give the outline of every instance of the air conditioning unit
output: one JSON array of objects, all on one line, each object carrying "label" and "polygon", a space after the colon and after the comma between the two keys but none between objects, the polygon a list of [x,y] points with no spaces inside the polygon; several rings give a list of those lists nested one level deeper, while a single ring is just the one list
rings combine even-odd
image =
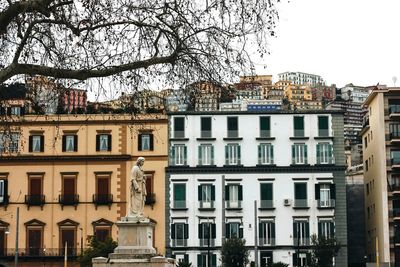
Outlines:
[{"label": "air conditioning unit", "polygon": [[291,204],[291,200],[289,199],[284,199],[284,206],[290,206]]}]

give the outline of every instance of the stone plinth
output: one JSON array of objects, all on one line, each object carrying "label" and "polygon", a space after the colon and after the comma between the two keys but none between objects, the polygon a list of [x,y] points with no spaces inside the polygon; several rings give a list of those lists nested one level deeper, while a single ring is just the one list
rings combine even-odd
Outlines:
[{"label": "stone plinth", "polygon": [[174,260],[165,258],[160,256],[156,256],[156,251],[153,247],[153,231],[156,224],[145,218],[125,217],[116,223],[118,230],[118,246],[115,248],[114,253],[109,254],[108,258],[99,257],[92,259],[93,267],[125,267],[129,266],[140,267],[174,267]]}]

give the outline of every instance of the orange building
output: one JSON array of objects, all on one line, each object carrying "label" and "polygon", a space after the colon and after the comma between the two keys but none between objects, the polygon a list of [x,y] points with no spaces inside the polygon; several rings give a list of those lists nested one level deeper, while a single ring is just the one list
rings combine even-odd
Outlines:
[{"label": "orange building", "polygon": [[116,241],[118,234],[115,222],[126,214],[129,189],[130,171],[138,156],[143,156],[146,160],[144,167],[147,178],[147,194],[145,214],[156,222],[154,245],[160,255],[165,253],[165,211],[164,200],[165,168],[167,164],[167,116],[157,114],[137,116],[123,115],[63,115],[10,117],[8,124],[3,124],[1,135],[3,142],[0,148],[0,247],[0,261],[14,261],[16,234],[17,230],[16,221],[17,208],[19,208],[19,257],[21,262],[28,262],[31,267],[33,260],[60,261],[63,257],[65,243],[69,256],[77,256],[88,244],[86,239],[90,236],[95,236],[100,239],[110,236]]}]

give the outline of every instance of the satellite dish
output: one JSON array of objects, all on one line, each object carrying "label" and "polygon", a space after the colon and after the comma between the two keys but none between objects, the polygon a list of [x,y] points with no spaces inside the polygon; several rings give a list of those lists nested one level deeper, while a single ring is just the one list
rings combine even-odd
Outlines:
[{"label": "satellite dish", "polygon": [[394,84],[394,87],[396,87],[397,78],[398,77],[394,76],[393,75],[392,80]]}]

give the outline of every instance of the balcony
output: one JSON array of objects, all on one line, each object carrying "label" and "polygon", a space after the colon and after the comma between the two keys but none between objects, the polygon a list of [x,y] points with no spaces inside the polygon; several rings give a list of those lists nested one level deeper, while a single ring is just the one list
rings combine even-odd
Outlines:
[{"label": "balcony", "polygon": [[392,105],[389,105],[389,116],[391,117],[396,116],[400,116],[400,105],[396,104]]},{"label": "balcony", "polygon": [[113,202],[113,195],[111,194],[94,194],[92,200],[96,207],[97,209],[97,206],[106,205],[110,207]]},{"label": "balcony", "polygon": [[63,206],[76,206],[79,202],[79,195],[77,194],[63,194],[59,195],[59,203]]},{"label": "balcony", "polygon": [[308,237],[306,238],[293,238],[293,243],[294,241],[293,245],[296,246],[309,246],[310,244],[310,238]]},{"label": "balcony", "polygon": [[211,247],[215,246],[215,239],[213,238],[207,239],[209,238],[201,238],[203,239],[199,239],[200,243],[200,247],[206,247],[210,246]]},{"label": "balcony", "polygon": [[174,200],[173,203],[173,209],[185,209],[183,210],[187,209],[186,205],[186,201],[184,200]]},{"label": "balcony", "polygon": [[390,134],[389,132],[389,137],[391,142],[400,142],[400,132],[391,132]]},{"label": "balcony", "polygon": [[294,202],[294,208],[301,209],[306,209],[310,208],[308,206],[308,200],[306,199],[295,199]]},{"label": "balcony", "polygon": [[390,163],[393,169],[394,168],[400,168],[400,157],[394,157],[390,159]]},{"label": "balcony", "polygon": [[327,200],[317,200],[317,207],[321,209],[327,209],[334,208],[335,206],[335,199],[331,199]]},{"label": "balcony", "polygon": [[45,203],[45,195],[41,195],[42,194],[38,195],[25,195],[25,204],[29,205],[28,206],[28,207],[33,206],[40,206],[42,207]]},{"label": "balcony", "polygon": [[262,200],[260,201],[260,205],[259,209],[274,209],[274,205],[273,200]]},{"label": "balcony", "polygon": [[259,246],[274,246],[275,244],[275,238],[259,238]]},{"label": "balcony", "polygon": [[214,206],[214,201],[199,201],[199,209],[212,209],[216,208]]},{"label": "balcony", "polygon": [[231,201],[227,200],[229,201],[225,201],[225,208],[228,209],[242,209],[242,201]]},{"label": "balcony", "polygon": [[187,245],[187,239],[172,239],[172,246],[175,247],[186,247]]},{"label": "balcony", "polygon": [[147,193],[145,203],[145,205],[151,205],[151,206],[155,204],[156,202],[156,197],[155,193]]}]

